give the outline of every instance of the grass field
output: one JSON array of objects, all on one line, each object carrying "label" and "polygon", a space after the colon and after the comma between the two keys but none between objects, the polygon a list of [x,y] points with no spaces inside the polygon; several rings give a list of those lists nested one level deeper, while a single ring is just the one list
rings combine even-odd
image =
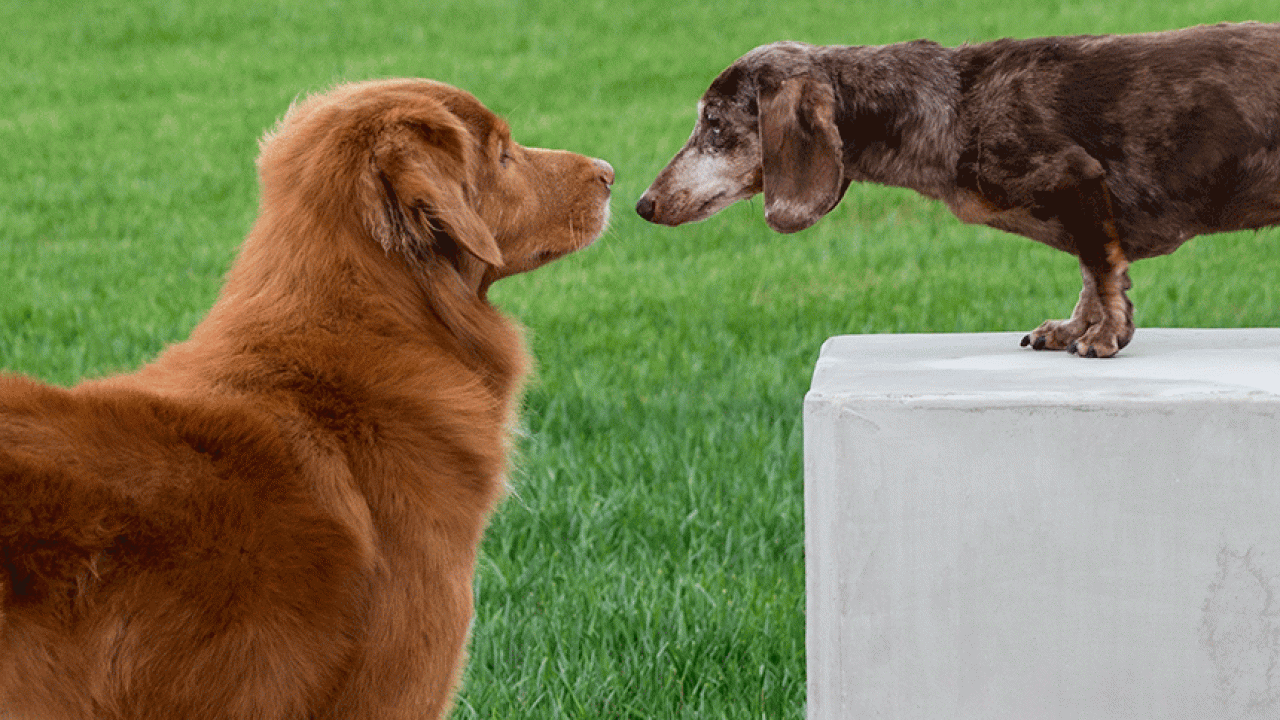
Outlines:
[{"label": "grass field", "polygon": [[[458,718],[801,718],[804,714],[804,582],[801,403],[820,344],[829,335],[852,333],[1024,330],[1069,312],[1080,287],[1075,260],[1029,241],[957,223],[944,208],[904,191],[859,186],[818,226],[794,236],[774,236],[763,223],[759,201],[740,204],[703,224],[670,230],[645,224],[630,210],[637,196],[690,133],[696,99],[719,70],[754,45],[781,39],[868,45],[930,36],[946,45],[1009,36],[1154,30],[1219,20],[1277,19],[1272,1],[954,1],[734,3],[590,0],[576,3],[375,0],[367,3],[119,0],[78,5],[30,0],[0,4],[0,339],[0,368],[61,383],[135,367],[186,333],[201,318],[256,211],[256,140],[297,96],[346,80],[405,75],[432,77],[467,88],[510,121],[520,142],[603,156],[618,169],[612,229],[593,249],[496,287],[495,300],[527,325],[540,369],[527,394],[513,494],[494,519],[477,574],[477,618]],[[1139,263],[1132,271],[1138,326],[1280,326],[1280,232],[1197,239],[1173,256]]]}]

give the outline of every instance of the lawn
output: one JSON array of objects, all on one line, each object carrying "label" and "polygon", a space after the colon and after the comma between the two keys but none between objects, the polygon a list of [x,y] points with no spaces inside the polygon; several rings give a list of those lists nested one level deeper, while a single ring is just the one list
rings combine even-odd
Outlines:
[{"label": "lawn", "polygon": [[[1024,330],[1069,312],[1080,287],[1075,259],[1023,239],[958,224],[944,208],[905,191],[858,185],[824,221],[799,235],[774,236],[763,223],[759,201],[743,203],[702,224],[672,229],[645,224],[630,208],[694,125],[696,99],[720,69],[753,46],[785,38],[825,44],[871,44],[929,37],[948,45],[1007,36],[1158,30],[1203,22],[1276,18],[1271,2],[954,2],[924,0],[874,3],[552,2],[168,2],[141,0],[73,4],[28,0],[0,5],[0,306],[0,368],[63,383],[135,367],[187,333],[202,316],[256,211],[256,141],[296,98],[343,80],[406,75],[432,77],[466,88],[510,121],[519,142],[603,156],[618,169],[612,228],[593,249],[495,287],[494,300],[525,324],[540,368],[526,395],[511,495],[493,520],[477,573],[477,619],[457,718],[802,718],[805,692],[801,402],[822,340],[836,334]],[[1196,239],[1173,256],[1139,263],[1132,272],[1138,326],[1280,326],[1280,232]]]}]

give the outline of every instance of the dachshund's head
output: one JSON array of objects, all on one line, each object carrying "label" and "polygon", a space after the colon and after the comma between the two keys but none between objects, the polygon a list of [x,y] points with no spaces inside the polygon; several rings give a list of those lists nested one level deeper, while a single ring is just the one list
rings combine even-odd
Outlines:
[{"label": "dachshund's head", "polygon": [[837,204],[847,186],[842,165],[842,140],[835,121],[837,97],[827,70],[813,59],[814,46],[787,42],[764,46],[744,55],[718,76],[699,102],[697,123],[690,138],[637,202],[637,213],[650,222],[673,226],[707,219],[729,205],[763,191],[766,222],[778,232],[793,232],[809,227]]}]

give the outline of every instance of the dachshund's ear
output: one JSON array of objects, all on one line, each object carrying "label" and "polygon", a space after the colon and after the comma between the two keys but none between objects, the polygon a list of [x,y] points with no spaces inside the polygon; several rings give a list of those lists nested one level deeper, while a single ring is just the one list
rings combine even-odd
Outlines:
[{"label": "dachshund's ear", "polygon": [[478,161],[473,139],[457,118],[442,107],[428,117],[416,116],[388,126],[381,134],[374,149],[372,176],[374,191],[380,202],[367,209],[370,228],[375,238],[390,252],[396,252],[418,262],[446,251],[448,241],[491,266],[500,267],[503,263],[502,255],[489,228],[472,207],[474,163]]},{"label": "dachshund's ear", "polygon": [[762,152],[762,168],[765,217],[770,227],[781,233],[791,233],[807,228],[832,209],[840,201],[845,187],[842,156],[843,146],[835,121],[835,95],[830,83],[807,76],[794,76],[769,85],[762,84],[758,92],[759,124]]}]

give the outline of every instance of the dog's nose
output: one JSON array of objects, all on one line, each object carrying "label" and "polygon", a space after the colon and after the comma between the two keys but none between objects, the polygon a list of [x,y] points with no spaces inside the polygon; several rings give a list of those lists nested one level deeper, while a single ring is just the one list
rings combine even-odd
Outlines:
[{"label": "dog's nose", "polygon": [[595,165],[600,173],[600,177],[607,187],[612,187],[615,181],[615,171],[611,164],[604,160],[600,159],[594,159]]},{"label": "dog's nose", "polygon": [[652,221],[654,216],[655,208],[654,203],[646,193],[638,200],[635,208],[638,215],[647,221]]}]

